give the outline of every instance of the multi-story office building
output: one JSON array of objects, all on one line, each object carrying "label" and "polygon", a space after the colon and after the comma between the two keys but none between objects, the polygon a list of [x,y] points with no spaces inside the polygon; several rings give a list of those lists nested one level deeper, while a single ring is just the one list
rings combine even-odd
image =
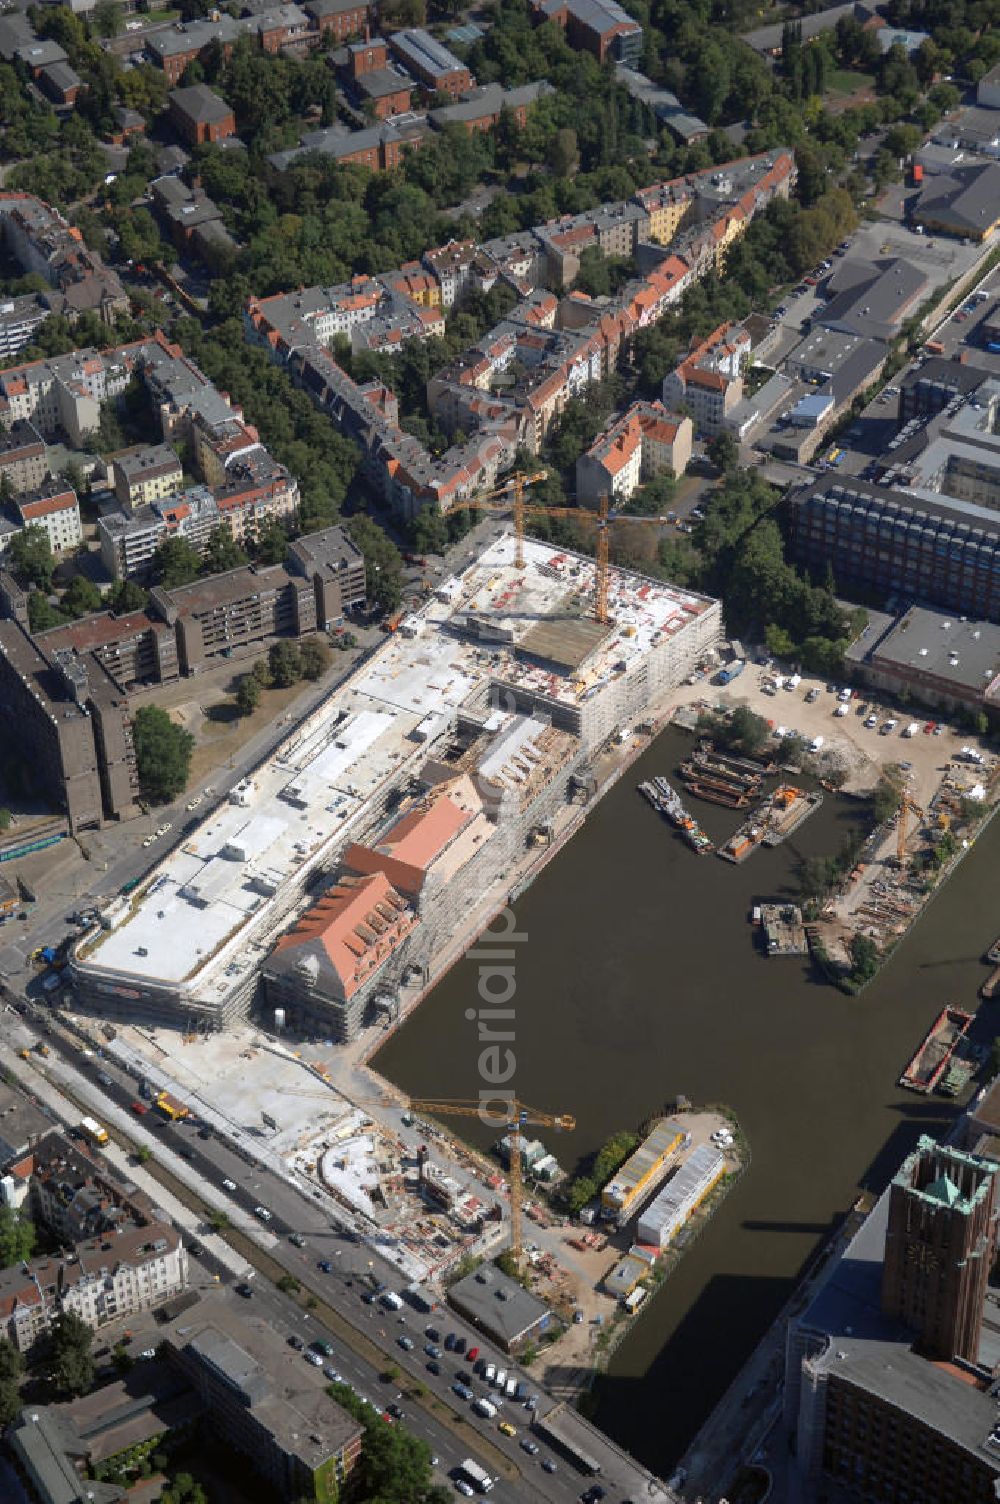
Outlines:
[{"label": "multi-story office building", "polygon": [[16,753],[23,758],[33,783],[55,808],[64,811],[73,831],[101,824],[104,812],[92,720],[54,664],[35,645],[25,629],[14,621],[0,621],[0,722],[18,728]]},{"label": "multi-story office building", "polygon": [[790,1323],[786,1339],[785,1419],[792,1432],[799,1495],[805,1499],[839,1498],[866,1504],[994,1504],[1000,1487],[1000,1450],[995,1377],[999,1353],[992,1321],[983,1321],[988,1282],[996,1249],[996,1162],[922,1138],[855,1236],[831,1263],[805,1311]]},{"label": "multi-story office building", "polygon": [[791,493],[788,500],[788,532],[791,551],[796,559],[819,572],[831,567],[840,590],[874,592],[883,601],[894,595],[994,621],[1000,620],[1000,512],[929,491],[892,489],[856,480],[824,477]]},{"label": "multi-story office building", "polygon": [[225,1328],[220,1317],[185,1336],[175,1332],[167,1340],[168,1360],[185,1375],[209,1411],[214,1432],[225,1443],[252,1459],[255,1477],[266,1481],[277,1500],[338,1499],[360,1455],[364,1428],[326,1395],[323,1385],[275,1331],[262,1322],[241,1322]]}]

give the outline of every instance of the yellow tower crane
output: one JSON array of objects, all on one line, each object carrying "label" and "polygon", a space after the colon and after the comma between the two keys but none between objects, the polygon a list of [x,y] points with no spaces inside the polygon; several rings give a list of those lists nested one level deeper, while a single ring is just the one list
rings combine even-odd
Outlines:
[{"label": "yellow tower crane", "polygon": [[912,813],[918,820],[924,818],[924,811],[904,791],[900,803],[897,818],[897,861],[900,868],[904,867],[907,833],[907,815]]},{"label": "yellow tower crane", "polygon": [[[608,495],[601,495],[596,516],[585,509],[577,507],[551,507],[525,500],[525,488],[547,478],[548,471],[542,470],[530,475],[519,472],[508,479],[505,484],[469,502],[470,509],[478,508],[488,511],[512,511],[516,543],[515,566],[520,570],[525,567],[524,546],[526,518],[529,514],[570,518],[580,521],[590,519],[596,523],[594,620],[602,625],[608,622],[608,592],[611,525],[620,522],[662,526],[660,517],[625,514],[610,515]],[[490,499],[509,496],[510,501],[498,501]]]}]

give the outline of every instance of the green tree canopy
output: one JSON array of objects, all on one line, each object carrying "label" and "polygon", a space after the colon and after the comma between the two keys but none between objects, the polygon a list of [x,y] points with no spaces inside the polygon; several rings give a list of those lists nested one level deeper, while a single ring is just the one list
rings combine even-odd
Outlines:
[{"label": "green tree canopy", "polygon": [[273,684],[279,688],[289,687],[301,679],[303,671],[301,653],[298,643],[283,639],[272,644],[269,650],[268,661]]},{"label": "green tree canopy", "polygon": [[47,531],[38,525],[30,525],[14,536],[9,546],[8,555],[12,569],[22,583],[35,586],[45,592],[50,591],[55,564]]},{"label": "green tree canopy", "polygon": [[153,556],[153,572],[158,583],[169,590],[192,582],[201,572],[201,559],[198,553],[184,538],[175,536],[163,540],[158,546]]},{"label": "green tree canopy", "polygon": [[135,713],[133,720],[133,733],[140,785],[145,796],[153,802],[168,802],[180,794],[187,784],[194,739],[190,733],[172,722],[166,711],[156,706],[142,706]]},{"label": "green tree canopy", "polygon": [[203,558],[203,571],[209,574],[219,573],[238,568],[248,563],[248,554],[234,541],[230,528],[225,525],[219,525],[212,530],[209,536]]},{"label": "green tree canopy", "polygon": [[0,1206],[0,1267],[6,1268],[29,1258],[35,1246],[36,1232],[33,1222],[16,1210],[7,1206]]},{"label": "green tree canopy", "polygon": [[65,1395],[81,1395],[93,1386],[94,1366],[92,1354],[92,1330],[78,1315],[69,1311],[59,1311],[50,1326],[48,1348],[50,1377],[58,1393]]}]

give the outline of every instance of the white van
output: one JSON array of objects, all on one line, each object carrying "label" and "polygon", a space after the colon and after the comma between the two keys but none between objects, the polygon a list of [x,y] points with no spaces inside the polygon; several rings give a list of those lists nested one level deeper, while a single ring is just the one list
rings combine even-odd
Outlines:
[{"label": "white van", "polygon": [[393,1310],[398,1310],[402,1308],[403,1302],[400,1296],[396,1292],[389,1290],[385,1290],[379,1298],[382,1304],[387,1308]]},{"label": "white van", "polygon": [[489,1419],[495,1418],[498,1413],[497,1406],[491,1401],[484,1397],[479,1397],[473,1401],[471,1408],[473,1411],[482,1417]]},{"label": "white van", "polygon": [[920,723],[914,722],[909,724],[902,733],[903,737],[909,739],[915,736],[920,729]]},{"label": "white van", "polygon": [[825,739],[822,735],[818,735],[810,741],[809,750],[813,754],[818,753],[824,744]]}]

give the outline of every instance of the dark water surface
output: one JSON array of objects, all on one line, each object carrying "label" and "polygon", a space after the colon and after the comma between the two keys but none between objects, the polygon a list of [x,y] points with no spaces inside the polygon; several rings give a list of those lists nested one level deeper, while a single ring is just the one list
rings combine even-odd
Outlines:
[{"label": "dark water surface", "polygon": [[[528,938],[516,948],[516,1095],[542,1111],[573,1113],[579,1126],[571,1136],[538,1133],[568,1169],[620,1127],[632,1128],[683,1092],[696,1103],[726,1102],[736,1110],[751,1144],[752,1166],[618,1351],[600,1388],[599,1424],[662,1477],[669,1469],[788,1295],[804,1265],[854,1199],[859,1186],[881,1188],[919,1132],[942,1132],[951,1116],[947,1103],[899,1091],[894,1082],[942,1004],[952,1000],[974,1009],[976,988],[987,974],[980,955],[1000,930],[1000,898],[993,880],[1000,851],[1000,822],[993,823],[864,997],[853,1000],[817,980],[807,959],[767,959],[754,950],[747,915],[754,901],[791,894],[800,856],[833,853],[859,817],[856,803],[834,796],[781,848],[756,852],[742,868],[689,851],[635,791],[636,782],[659,773],[670,776],[690,740],[672,729],[634,766],[517,905],[518,927]],[[476,961],[460,962],[379,1054],[374,1065],[413,1096],[476,1097],[480,1087],[476,1025],[464,1015],[478,1005]],[[698,814],[712,838],[726,837],[739,821],[739,813],[698,804]],[[453,1124],[483,1148],[493,1136],[474,1119]]]}]

